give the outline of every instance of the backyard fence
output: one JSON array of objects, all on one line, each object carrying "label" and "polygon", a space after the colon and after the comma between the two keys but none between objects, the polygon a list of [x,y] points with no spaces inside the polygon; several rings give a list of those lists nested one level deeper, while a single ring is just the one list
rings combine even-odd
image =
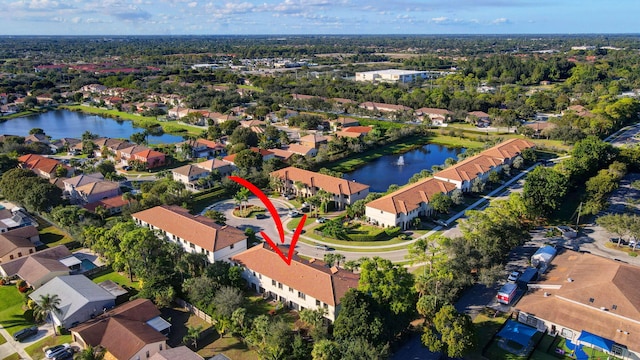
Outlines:
[{"label": "backyard fence", "polygon": [[176,298],[175,300],[178,305],[186,309],[190,312],[197,316],[205,321],[210,324],[214,324],[215,322],[211,317],[211,316],[202,311],[193,305],[180,298]]}]

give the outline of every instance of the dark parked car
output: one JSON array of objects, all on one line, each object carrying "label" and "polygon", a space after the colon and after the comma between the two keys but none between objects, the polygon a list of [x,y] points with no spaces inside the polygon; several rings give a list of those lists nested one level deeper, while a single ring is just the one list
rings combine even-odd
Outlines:
[{"label": "dark parked car", "polygon": [[264,214],[260,213],[258,214],[256,214],[255,217],[257,219],[265,219],[268,217]]},{"label": "dark parked car", "polygon": [[53,358],[53,360],[64,360],[73,359],[73,357],[74,351],[70,348],[68,349],[67,349],[63,352]]},{"label": "dark parked car", "polygon": [[14,334],[14,340],[21,342],[34,335],[38,332],[38,328],[34,326],[35,327],[31,327],[20,330]]}]

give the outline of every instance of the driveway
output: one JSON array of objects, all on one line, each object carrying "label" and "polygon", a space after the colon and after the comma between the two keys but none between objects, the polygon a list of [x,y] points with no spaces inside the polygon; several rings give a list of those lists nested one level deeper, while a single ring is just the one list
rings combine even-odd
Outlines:
[{"label": "driveway", "polygon": [[18,353],[22,359],[33,359],[23,350],[27,347],[41,340],[46,337],[53,335],[53,329],[50,324],[46,324],[39,327],[37,334],[30,337],[24,342],[16,342],[13,338],[3,327],[0,327],[0,334],[8,341],[4,344],[0,345],[0,359],[4,359],[6,357],[15,353]]}]

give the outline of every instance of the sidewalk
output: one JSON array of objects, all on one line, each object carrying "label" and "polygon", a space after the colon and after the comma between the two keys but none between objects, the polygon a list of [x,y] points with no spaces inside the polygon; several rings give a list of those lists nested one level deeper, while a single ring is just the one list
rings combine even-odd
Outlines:
[{"label": "sidewalk", "polygon": [[0,334],[8,341],[4,344],[0,345],[0,359],[3,359],[15,353],[18,353],[22,359],[33,359],[24,351],[24,347],[30,344],[23,344],[16,341],[12,337],[7,330],[0,326]]}]

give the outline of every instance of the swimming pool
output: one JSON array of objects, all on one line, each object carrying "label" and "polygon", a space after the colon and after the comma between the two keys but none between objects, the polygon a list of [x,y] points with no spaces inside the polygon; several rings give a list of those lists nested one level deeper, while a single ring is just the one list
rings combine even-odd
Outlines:
[{"label": "swimming pool", "polygon": [[83,272],[81,273],[88,271],[97,267],[94,263],[87,259],[82,259],[81,262],[81,268],[80,272]]}]

